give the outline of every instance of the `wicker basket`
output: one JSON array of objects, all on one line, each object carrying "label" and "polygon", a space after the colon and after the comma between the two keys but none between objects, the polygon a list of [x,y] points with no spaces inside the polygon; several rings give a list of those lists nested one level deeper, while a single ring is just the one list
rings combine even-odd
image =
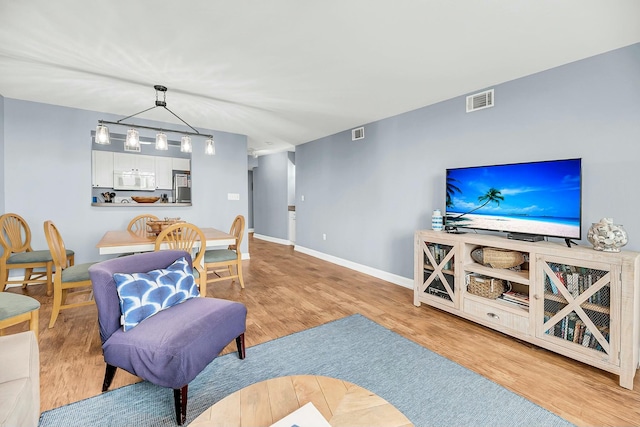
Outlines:
[{"label": "wicker basket", "polygon": [[472,294],[491,299],[495,299],[502,295],[507,289],[505,282],[504,280],[487,277],[474,275],[470,275],[466,277],[468,282],[467,287],[467,291]]},{"label": "wicker basket", "polygon": [[489,247],[485,247],[483,248],[477,248],[472,251],[471,256],[475,261],[484,265],[494,268],[503,268],[503,269],[516,267],[524,263],[525,261],[524,255],[520,252]]},{"label": "wicker basket", "polygon": [[167,220],[147,221],[148,232],[158,235],[162,231],[169,226],[177,223],[181,223],[186,222],[179,219],[165,219]]}]

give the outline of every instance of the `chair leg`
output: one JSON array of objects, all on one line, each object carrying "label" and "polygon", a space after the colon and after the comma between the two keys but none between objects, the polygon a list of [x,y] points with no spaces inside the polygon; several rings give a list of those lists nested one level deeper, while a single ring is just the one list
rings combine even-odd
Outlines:
[{"label": "chair leg", "polygon": [[6,285],[7,285],[9,269],[6,268],[4,262],[0,266],[0,281],[1,279],[3,284],[2,289],[3,293],[6,289]]},{"label": "chair leg", "polygon": [[48,262],[46,268],[47,289],[46,294],[47,296],[51,296],[53,293],[53,262]]},{"label": "chair leg", "polygon": [[53,306],[52,308],[51,317],[48,328],[53,328],[59,314],[62,303],[63,297],[63,289],[56,289],[55,284],[54,286]]},{"label": "chair leg", "polygon": [[238,353],[239,358],[242,360],[246,357],[245,347],[244,334],[243,332],[241,335],[240,335],[236,338],[236,342]]},{"label": "chair leg", "polygon": [[33,268],[26,268],[25,271],[24,277],[24,281],[22,284],[22,289],[26,289],[27,286],[30,280],[33,273]]},{"label": "chair leg", "polygon": [[179,389],[174,389],[174,399],[176,415],[176,420],[178,425],[183,425],[186,420],[187,403],[188,389],[188,384]]},{"label": "chair leg", "polygon": [[116,372],[117,369],[118,368],[112,365],[108,364],[106,366],[105,376],[103,382],[102,388],[102,392],[103,392],[107,391],[111,384]]},{"label": "chair leg", "polygon": [[239,260],[237,265],[236,266],[239,281],[242,289],[244,289],[245,288],[243,278],[242,269],[242,265],[241,260]]}]

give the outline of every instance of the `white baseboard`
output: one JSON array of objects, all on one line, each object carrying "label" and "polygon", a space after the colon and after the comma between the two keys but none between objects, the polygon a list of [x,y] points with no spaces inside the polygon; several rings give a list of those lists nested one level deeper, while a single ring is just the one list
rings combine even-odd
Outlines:
[{"label": "white baseboard", "polygon": [[320,252],[307,248],[296,245],[294,250],[353,270],[387,281],[391,283],[411,289],[413,289],[413,280],[409,278],[404,277],[387,272],[340,258]]},{"label": "white baseboard", "polygon": [[274,243],[291,246],[294,245],[293,242],[289,241],[289,240],[271,237],[254,233],[253,237],[258,239],[263,240]]}]

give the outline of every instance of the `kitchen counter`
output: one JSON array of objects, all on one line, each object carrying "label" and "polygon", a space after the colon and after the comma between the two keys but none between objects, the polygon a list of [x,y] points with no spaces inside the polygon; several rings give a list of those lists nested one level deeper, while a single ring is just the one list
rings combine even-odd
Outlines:
[{"label": "kitchen counter", "polygon": [[192,203],[157,203],[159,202],[151,203],[138,203],[134,202],[130,203],[111,203],[98,202],[94,203],[91,203],[91,206],[100,207],[162,207],[168,207],[166,208],[175,207],[188,207],[192,206]]}]

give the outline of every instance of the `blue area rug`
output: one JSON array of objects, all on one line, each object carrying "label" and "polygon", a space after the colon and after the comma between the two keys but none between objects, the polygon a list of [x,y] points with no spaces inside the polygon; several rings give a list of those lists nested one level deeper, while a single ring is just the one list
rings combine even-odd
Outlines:
[{"label": "blue area rug", "polygon": [[[420,346],[360,315],[354,315],[330,323],[248,348],[246,360],[240,360],[235,352],[216,358],[189,386],[188,423],[213,404],[235,391],[256,382],[279,376],[302,374],[322,375],[341,379],[360,385],[387,400],[408,417],[416,427],[429,426],[570,426],[571,424],[556,415],[485,378],[459,365]],[[126,386],[82,401],[44,412],[39,422],[41,427],[58,426],[176,426],[172,390],[155,386],[147,382]]]}]

